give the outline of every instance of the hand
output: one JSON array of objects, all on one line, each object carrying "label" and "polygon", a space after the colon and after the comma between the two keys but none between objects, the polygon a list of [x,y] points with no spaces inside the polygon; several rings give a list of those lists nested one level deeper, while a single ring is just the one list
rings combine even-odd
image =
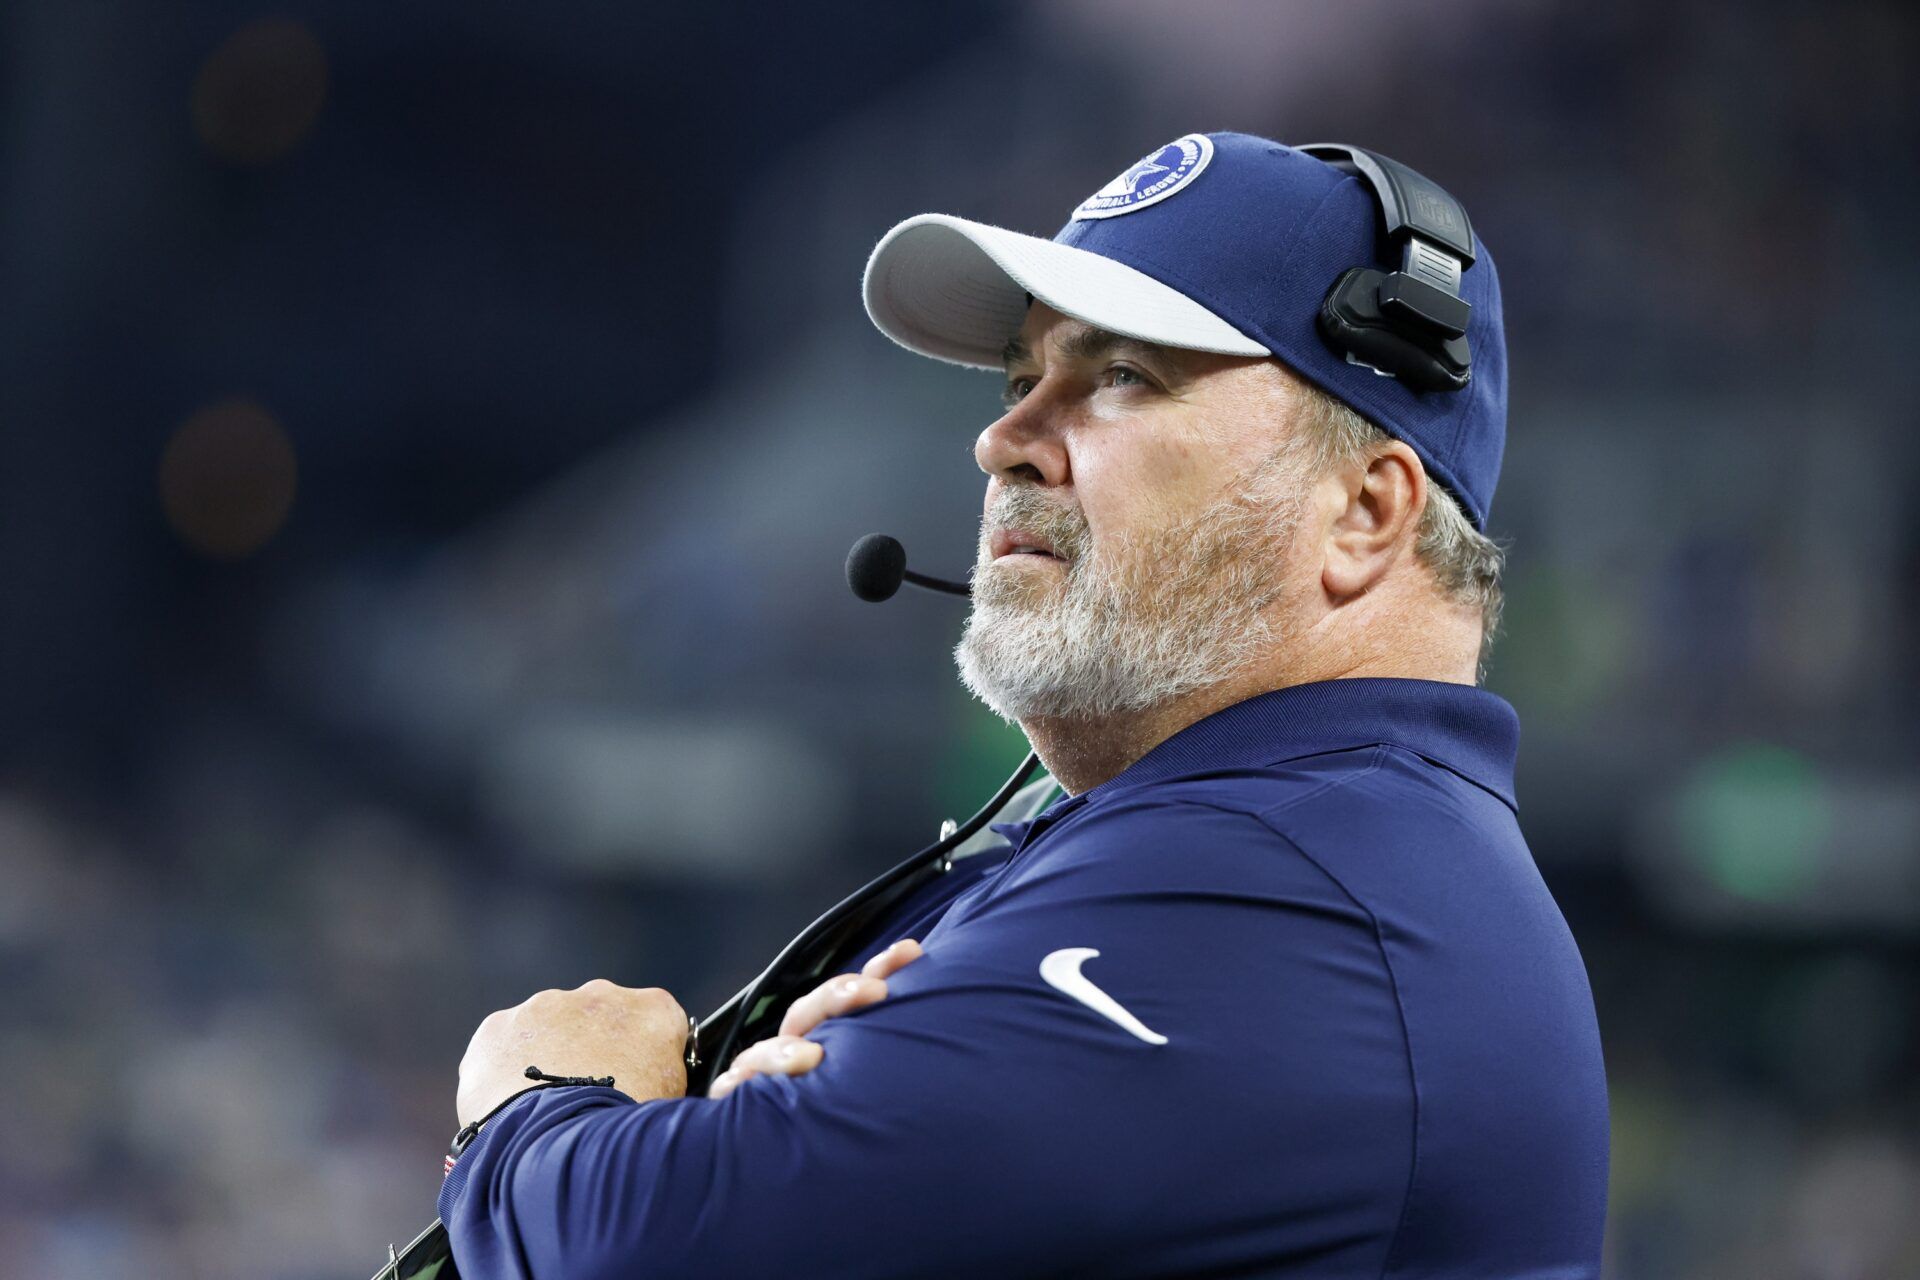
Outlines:
[{"label": "hand", "polygon": [[758,1074],[804,1075],[817,1067],[824,1057],[824,1047],[804,1037],[823,1021],[884,1000],[887,994],[886,978],[923,954],[921,946],[913,939],[902,939],[869,960],[858,975],[846,974],[829,980],[792,1004],[782,1021],[779,1034],[759,1042],[740,1052],[727,1069],[712,1081],[708,1095],[710,1099],[724,1098],[742,1083]]},{"label": "hand", "polygon": [[487,1114],[508,1097],[531,1086],[523,1072],[531,1064],[552,1075],[614,1076],[615,1087],[638,1101],[685,1096],[685,1050],[689,1018],[676,1000],[663,989],[627,989],[604,979],[594,979],[571,991],[544,990],[514,1008],[490,1013],[475,1033],[460,1064],[456,1108],[461,1126]]}]

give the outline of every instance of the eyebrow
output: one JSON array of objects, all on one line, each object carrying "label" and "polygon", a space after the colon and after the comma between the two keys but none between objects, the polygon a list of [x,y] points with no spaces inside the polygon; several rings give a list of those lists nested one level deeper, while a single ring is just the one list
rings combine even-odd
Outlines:
[{"label": "eyebrow", "polygon": [[[1059,343],[1060,352],[1065,358],[1092,361],[1119,350],[1131,351],[1164,362],[1166,349],[1160,345],[1124,336],[1095,327],[1082,325],[1074,328]],[[1033,360],[1032,348],[1016,334],[1002,349],[1002,364],[1009,365]]]}]

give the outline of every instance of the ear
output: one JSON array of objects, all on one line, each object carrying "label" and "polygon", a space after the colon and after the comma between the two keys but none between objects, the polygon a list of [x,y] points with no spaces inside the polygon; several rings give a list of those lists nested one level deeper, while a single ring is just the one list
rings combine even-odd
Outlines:
[{"label": "ear", "polygon": [[1412,550],[1428,497],[1426,472],[1417,455],[1402,441],[1392,439],[1364,462],[1330,476],[1338,485],[1325,539],[1322,584],[1330,599],[1344,601],[1364,593],[1378,583],[1403,552]]}]

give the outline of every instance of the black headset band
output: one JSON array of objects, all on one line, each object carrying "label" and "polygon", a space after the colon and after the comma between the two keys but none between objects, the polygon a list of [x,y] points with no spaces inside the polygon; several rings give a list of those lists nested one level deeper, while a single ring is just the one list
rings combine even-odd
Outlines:
[{"label": "black headset band", "polygon": [[1459,258],[1463,269],[1474,263],[1473,236],[1465,207],[1445,190],[1416,171],[1388,157],[1349,144],[1319,143],[1294,148],[1361,178],[1372,189],[1380,209],[1387,238],[1397,244],[1408,234],[1438,245]]}]

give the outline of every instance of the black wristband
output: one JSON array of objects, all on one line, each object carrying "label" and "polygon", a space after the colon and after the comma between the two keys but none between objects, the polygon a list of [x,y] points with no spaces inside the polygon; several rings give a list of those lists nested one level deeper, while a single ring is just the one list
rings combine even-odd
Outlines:
[{"label": "black wristband", "polygon": [[537,1066],[529,1065],[523,1074],[529,1079],[561,1085],[600,1087],[612,1087],[615,1082],[614,1077],[558,1076],[543,1072]]},{"label": "black wristband", "polygon": [[529,1065],[523,1074],[528,1078],[540,1082],[508,1096],[483,1115],[470,1122],[459,1130],[452,1141],[445,1162],[445,1171],[450,1172],[453,1164],[477,1135],[481,1127],[512,1102],[529,1093],[556,1086],[613,1087],[615,1077],[557,1076],[542,1072],[537,1066]]}]

